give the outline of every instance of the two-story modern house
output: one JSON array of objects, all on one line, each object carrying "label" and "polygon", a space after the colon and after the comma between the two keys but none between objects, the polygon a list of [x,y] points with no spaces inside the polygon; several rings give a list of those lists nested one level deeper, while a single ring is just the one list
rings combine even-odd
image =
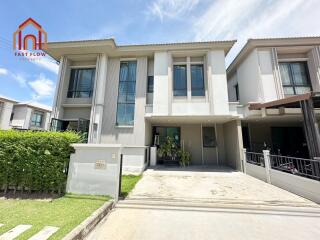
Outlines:
[{"label": "two-story modern house", "polygon": [[60,63],[58,82],[52,115],[52,128],[56,130],[63,130],[70,129],[88,132],[88,143],[122,144],[125,148],[124,161],[124,167],[131,170],[142,171],[147,157],[146,153],[149,146],[163,144],[167,136],[171,136],[184,149],[191,153],[192,164],[205,165],[228,165],[237,169],[241,168],[240,160],[242,143],[241,125],[237,107],[238,103],[228,100],[228,94],[225,61],[225,56],[236,41],[218,41],[162,44],[128,45],[118,46],[113,39],[97,40],[62,42],[55,42],[49,43],[47,53]]},{"label": "two-story modern house", "polygon": [[19,129],[40,130],[48,130],[50,121],[51,107],[42,104],[31,102],[19,102],[21,103],[16,103],[13,107],[10,123],[10,127],[14,129]]},{"label": "two-story modern house", "polygon": [[3,96],[0,96],[0,129],[6,130],[11,128],[10,123],[12,115],[14,104],[18,103],[17,101]]},{"label": "two-story modern house", "polygon": [[250,39],[227,69],[229,101],[239,101],[242,106],[243,120],[242,119],[243,141],[244,147],[255,152],[259,152],[263,149],[270,149],[273,154],[309,158],[320,157],[320,139],[318,126],[319,122],[320,106],[319,96],[320,88],[320,37],[303,37],[301,38]]},{"label": "two-story modern house", "polygon": [[15,100],[2,96],[0,96],[0,129],[6,130],[10,129],[39,130],[48,130],[50,121],[51,107],[41,104],[33,102],[19,102]]}]

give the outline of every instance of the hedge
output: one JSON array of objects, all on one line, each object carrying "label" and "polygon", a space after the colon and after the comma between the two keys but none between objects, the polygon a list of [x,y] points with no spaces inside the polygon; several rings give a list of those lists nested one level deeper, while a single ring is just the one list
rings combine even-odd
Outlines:
[{"label": "hedge", "polygon": [[0,188],[6,192],[8,189],[23,190],[41,192],[56,192],[60,193],[64,191],[66,183],[68,166],[70,155],[72,151],[70,144],[80,142],[81,138],[78,134],[71,132],[44,132],[18,131],[10,130],[8,131],[0,131]]}]

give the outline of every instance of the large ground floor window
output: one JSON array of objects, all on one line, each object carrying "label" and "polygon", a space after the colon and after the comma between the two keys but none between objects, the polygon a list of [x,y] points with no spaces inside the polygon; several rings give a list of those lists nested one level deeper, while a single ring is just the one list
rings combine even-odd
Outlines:
[{"label": "large ground floor window", "polygon": [[153,144],[159,146],[164,143],[166,142],[167,137],[169,137],[173,138],[176,143],[180,145],[181,134],[180,127],[168,127],[158,126],[154,126],[153,129]]}]

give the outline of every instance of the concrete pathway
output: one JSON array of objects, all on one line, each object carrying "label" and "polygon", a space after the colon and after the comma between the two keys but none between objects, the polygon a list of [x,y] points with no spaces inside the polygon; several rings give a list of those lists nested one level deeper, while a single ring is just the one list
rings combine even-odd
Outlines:
[{"label": "concrete pathway", "polygon": [[146,171],[143,176],[127,199],[118,203],[116,208],[107,216],[87,238],[91,240],[101,240],[105,239],[122,240],[156,240],[173,239],[177,240],[206,239],[243,239],[247,240],[266,239],[278,239],[285,240],[306,239],[311,240],[320,238],[320,210],[319,205],[283,190],[241,173],[223,169],[216,171],[207,171],[203,169],[193,169],[194,171],[181,171],[181,169],[173,169],[169,171],[164,169]]}]

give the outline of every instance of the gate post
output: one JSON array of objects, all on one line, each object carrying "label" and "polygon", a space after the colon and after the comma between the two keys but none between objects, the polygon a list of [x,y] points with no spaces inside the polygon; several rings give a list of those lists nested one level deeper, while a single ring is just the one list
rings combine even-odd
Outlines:
[{"label": "gate post", "polygon": [[247,152],[246,148],[243,148],[243,158],[242,162],[243,166],[243,171],[246,175],[246,161],[247,163],[246,154],[246,150]]},{"label": "gate post", "polygon": [[271,166],[270,163],[270,151],[268,150],[263,150],[264,161],[265,163],[266,178],[268,183],[271,184],[270,171]]}]

